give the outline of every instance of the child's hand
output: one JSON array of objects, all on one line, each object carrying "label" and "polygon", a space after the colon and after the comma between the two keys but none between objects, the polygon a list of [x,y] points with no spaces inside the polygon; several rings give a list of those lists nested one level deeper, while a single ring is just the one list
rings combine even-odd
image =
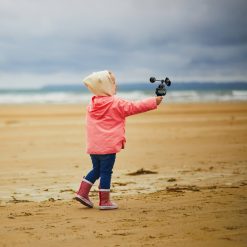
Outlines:
[{"label": "child's hand", "polygon": [[157,96],[156,99],[156,104],[159,105],[163,99],[163,97],[161,96]]}]

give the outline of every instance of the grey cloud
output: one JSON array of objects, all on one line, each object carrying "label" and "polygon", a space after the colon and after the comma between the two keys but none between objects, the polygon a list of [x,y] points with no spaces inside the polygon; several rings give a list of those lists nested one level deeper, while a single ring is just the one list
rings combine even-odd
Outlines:
[{"label": "grey cloud", "polygon": [[1,0],[0,11],[0,73],[29,73],[36,74],[71,73],[82,73],[98,69],[111,68],[121,75],[126,71],[135,78],[140,77],[145,71],[160,74],[166,71],[172,75],[186,78],[188,75],[197,77],[206,76],[213,77],[212,73],[219,73],[223,78],[226,71],[236,76],[241,75],[244,79],[247,75],[244,69],[246,65],[247,27],[246,12],[246,0],[223,0],[213,1],[191,0],[185,1],[181,0],[165,1],[152,0],[141,1],[137,0],[115,1],[111,0],[93,1],[65,0],[39,1],[22,0],[18,1],[10,0]]}]

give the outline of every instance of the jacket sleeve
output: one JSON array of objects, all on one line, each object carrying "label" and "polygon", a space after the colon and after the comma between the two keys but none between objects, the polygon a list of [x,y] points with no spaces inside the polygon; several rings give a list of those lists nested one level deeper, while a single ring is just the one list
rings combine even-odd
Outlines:
[{"label": "jacket sleeve", "polygon": [[157,108],[156,98],[154,97],[150,98],[148,98],[143,100],[134,102],[121,99],[119,99],[119,109],[124,117],[131,116],[129,115],[134,115],[140,113],[155,109]]}]

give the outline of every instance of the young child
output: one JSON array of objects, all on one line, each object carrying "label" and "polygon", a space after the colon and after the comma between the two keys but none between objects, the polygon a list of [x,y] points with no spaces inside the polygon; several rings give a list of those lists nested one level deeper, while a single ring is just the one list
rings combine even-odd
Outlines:
[{"label": "young child", "polygon": [[86,124],[87,140],[87,153],[90,154],[93,166],[91,171],[83,178],[75,199],[87,207],[92,208],[93,204],[90,200],[88,195],[91,188],[95,181],[100,178],[99,191],[99,209],[115,209],[119,207],[116,204],[110,201],[110,192],[112,171],[116,157],[116,153],[120,152],[124,147],[126,141],[125,136],[125,117],[155,109],[156,109],[163,99],[161,96],[148,98],[140,101],[134,102],[124,100],[115,96],[116,92],[116,80],[113,73],[105,70],[93,73],[86,77],[83,81],[87,88],[94,94],[87,108]]}]

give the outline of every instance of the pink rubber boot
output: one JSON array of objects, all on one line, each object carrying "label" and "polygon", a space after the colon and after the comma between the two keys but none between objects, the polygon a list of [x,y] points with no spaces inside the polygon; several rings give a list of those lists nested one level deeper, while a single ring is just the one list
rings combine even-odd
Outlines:
[{"label": "pink rubber boot", "polygon": [[110,190],[102,189],[100,189],[99,192],[100,201],[99,204],[99,209],[103,210],[107,210],[116,209],[118,208],[117,204],[110,201]]},{"label": "pink rubber boot", "polygon": [[83,179],[80,186],[79,190],[76,195],[75,199],[84,205],[90,208],[93,208],[93,204],[90,200],[88,195],[91,188],[93,184],[89,181],[85,179]]}]

